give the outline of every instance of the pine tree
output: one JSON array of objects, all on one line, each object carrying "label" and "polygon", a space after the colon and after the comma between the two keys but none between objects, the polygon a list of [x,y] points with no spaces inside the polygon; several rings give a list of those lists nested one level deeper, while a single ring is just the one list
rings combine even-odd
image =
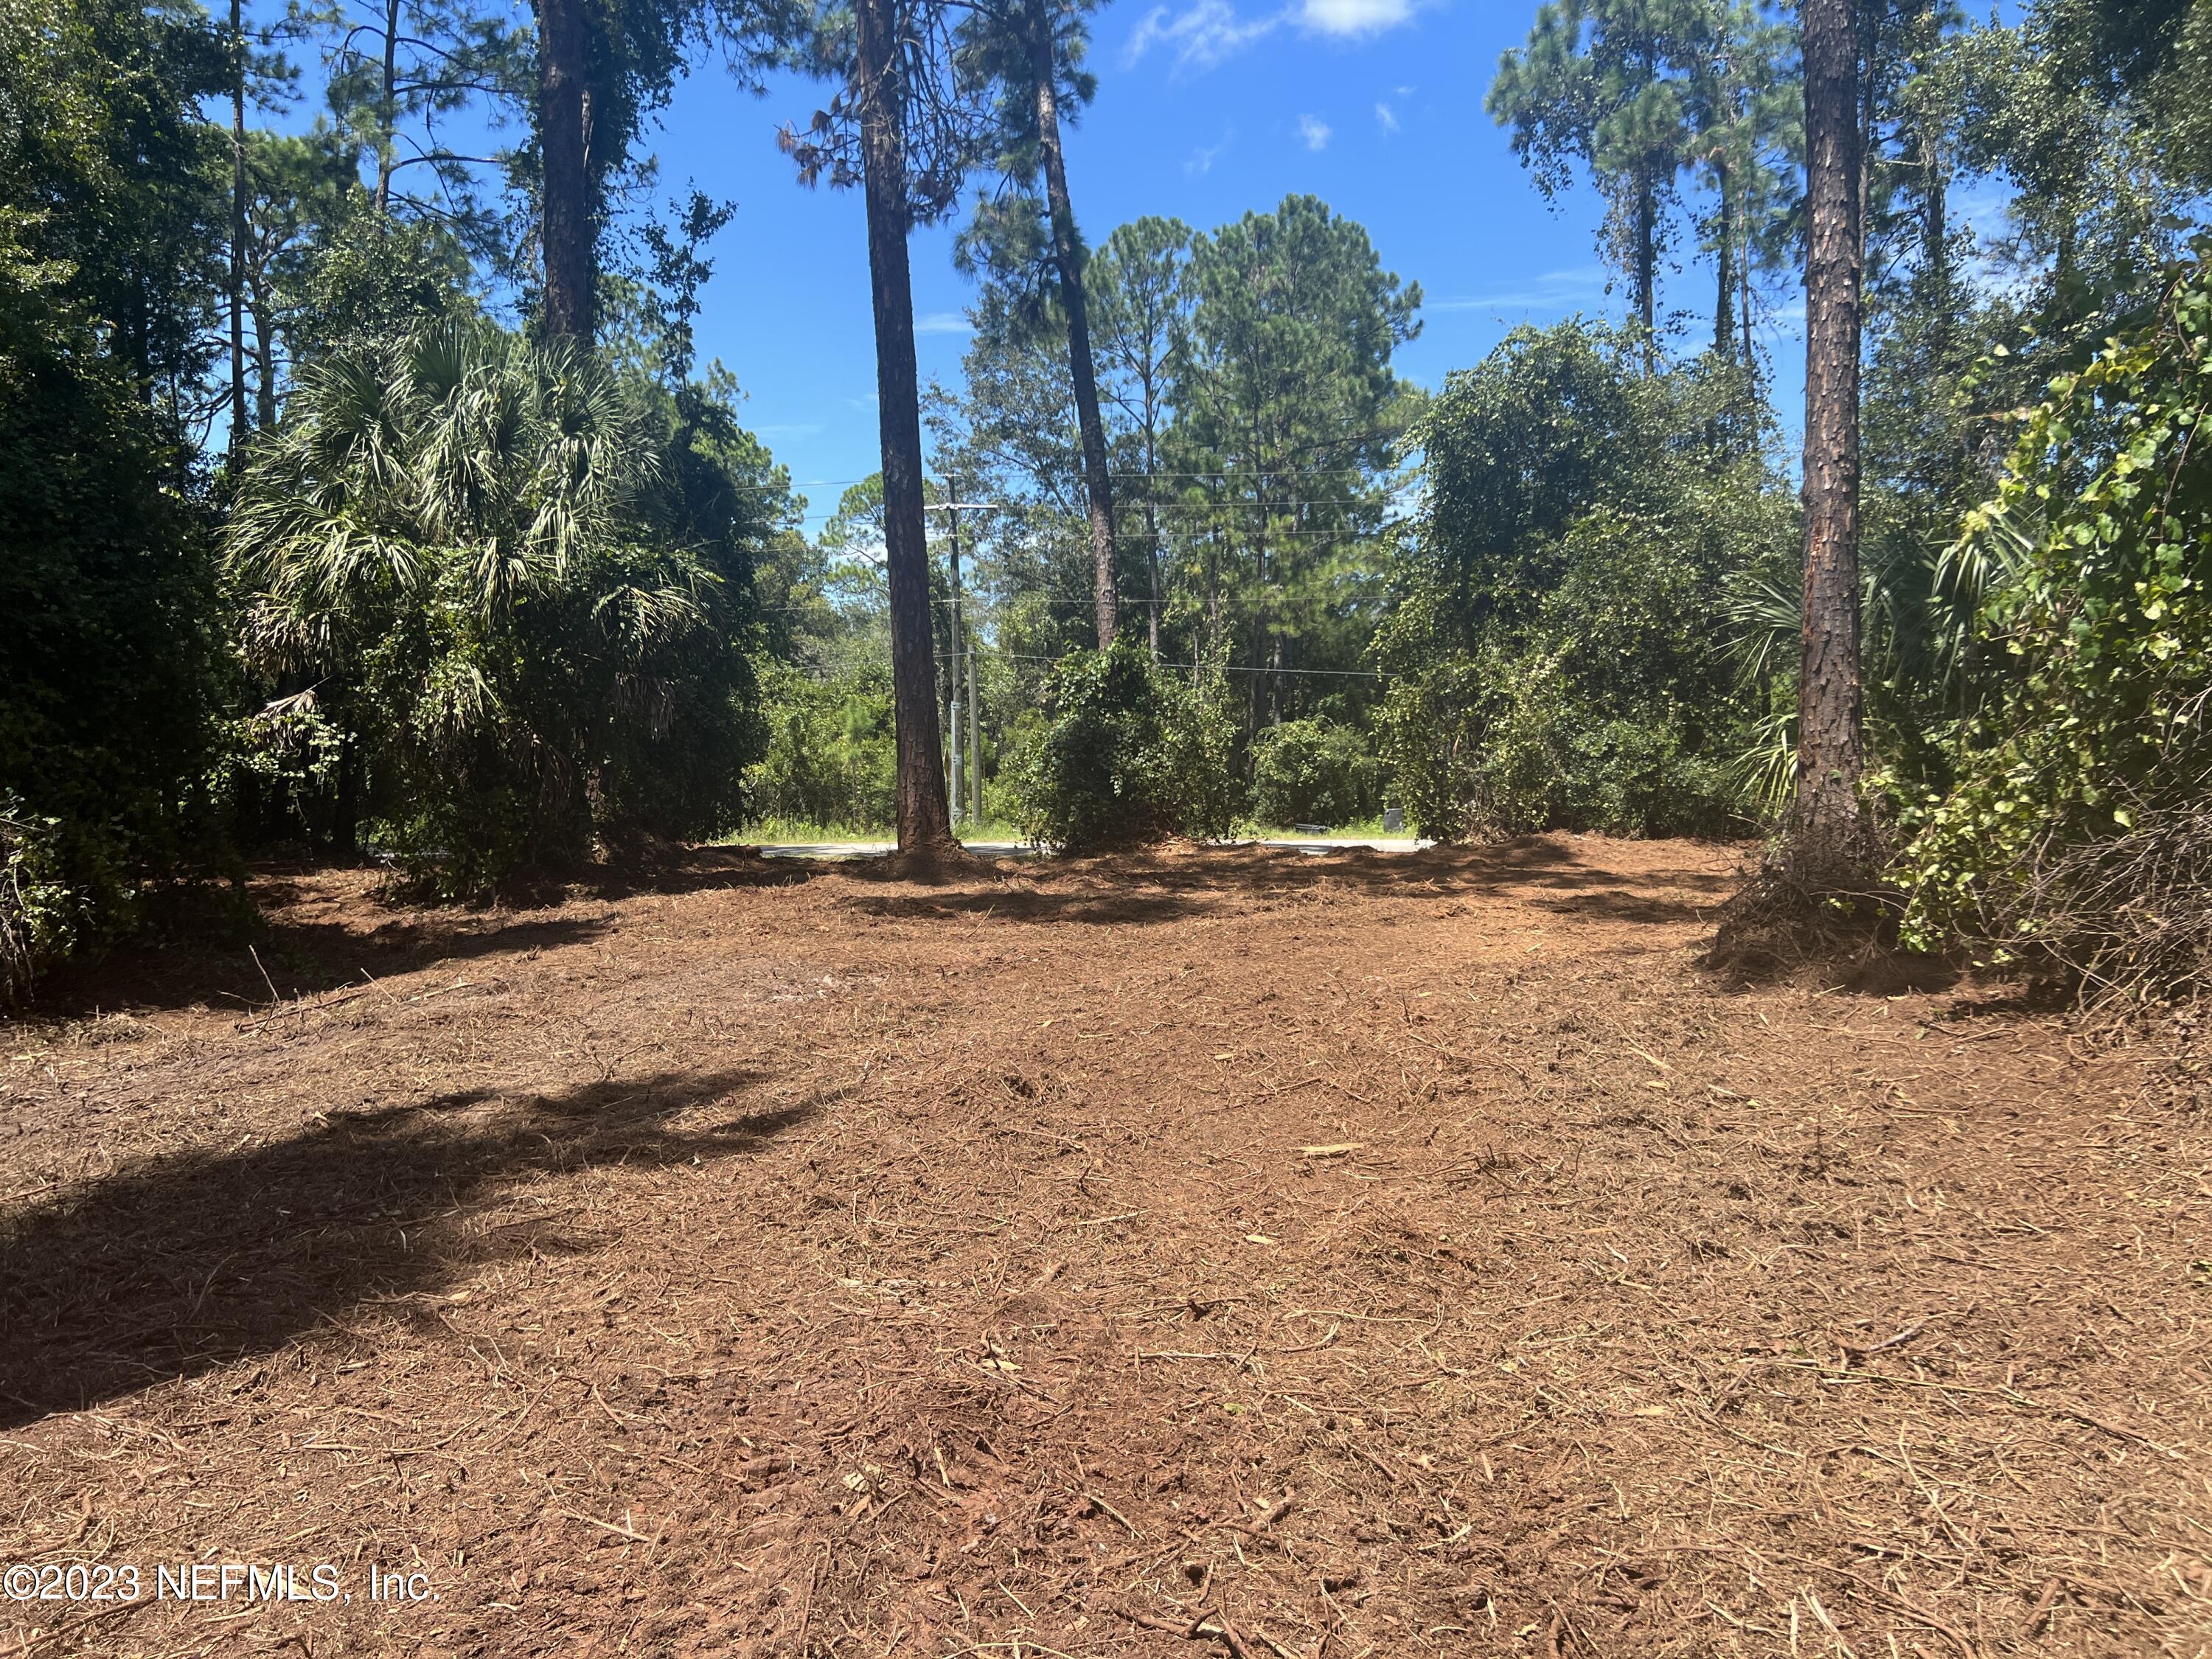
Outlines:
[{"label": "pine tree", "polygon": [[1799,886],[1814,890],[1853,890],[1869,878],[1873,856],[1869,824],[1861,796],[1864,750],[1859,629],[1859,387],[1862,332],[1863,158],[1861,118],[1862,0],[1805,0],[1801,9],[1807,148],[1807,380],[1803,471],[1804,518],[1803,629],[1799,690],[1796,799],[1786,846],[1789,866]]},{"label": "pine tree", "polygon": [[1604,243],[1611,259],[1629,276],[1632,311],[1650,339],[1656,332],[1658,271],[1678,176],[1692,151],[1690,76],[1703,67],[1717,0],[1556,0],[1541,7],[1525,47],[1504,53],[1485,106],[1498,123],[1514,131],[1513,145],[1548,198],[1567,187],[1577,161],[1589,167],[1607,203]]},{"label": "pine tree", "polygon": [[1105,393],[1121,416],[1129,463],[1141,485],[1147,586],[1147,643],[1156,663],[1161,655],[1163,547],[1159,517],[1161,447],[1171,415],[1170,392],[1188,350],[1191,298],[1188,279],[1194,233],[1182,221],[1147,216],[1115,229],[1091,269],[1100,356],[1106,368]]},{"label": "pine tree", "polygon": [[798,164],[801,182],[860,187],[866,204],[877,362],[885,558],[890,600],[897,771],[896,836],[901,854],[933,860],[955,849],[946,792],[933,642],[920,401],[908,243],[913,228],[942,217],[954,205],[966,173],[985,152],[992,134],[989,115],[957,70],[947,0],[855,0],[850,14],[829,21],[811,41],[817,69],[842,84],[804,132],[786,127],[781,142]]},{"label": "pine tree", "polygon": [[988,264],[996,276],[1026,284],[1037,321],[1048,314],[1065,343],[1076,409],[1092,568],[1096,638],[1102,647],[1110,643],[1119,623],[1116,539],[1109,459],[1093,349],[1092,307],[1085,276],[1086,254],[1075,219],[1066,169],[1063,125],[1095,93],[1095,79],[1081,67],[1087,41],[1084,15],[1097,0],[1001,0],[975,6],[962,32],[962,49],[968,72],[997,86],[1003,135],[995,167],[1012,189],[1006,198],[983,204],[959,253],[963,268]]},{"label": "pine tree", "polygon": [[1377,531],[1387,496],[1377,475],[1388,466],[1409,404],[1390,367],[1393,349],[1417,334],[1420,289],[1385,270],[1364,230],[1310,196],[1291,196],[1272,214],[1249,214],[1195,244],[1190,277],[1196,298],[1184,371],[1175,393],[1179,469],[1200,476],[1206,525],[1231,559],[1229,600],[1252,666],[1248,720],[1252,728],[1293,715],[1301,650],[1323,652],[1345,618],[1336,580],[1341,562]]}]

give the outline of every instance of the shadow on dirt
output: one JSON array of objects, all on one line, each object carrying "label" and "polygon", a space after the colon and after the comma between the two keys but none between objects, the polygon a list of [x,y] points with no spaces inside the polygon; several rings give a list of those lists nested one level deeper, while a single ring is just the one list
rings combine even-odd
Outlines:
[{"label": "shadow on dirt", "polygon": [[[1334,889],[1365,896],[1424,901],[1514,893],[1563,895],[1533,897],[1533,903],[1562,913],[1657,925],[1698,921],[1731,890],[1734,876],[1674,869],[1623,876],[1589,864],[1565,837],[1533,836],[1503,843],[1394,853],[1352,847],[1318,854],[1273,847],[1205,848],[1185,852],[1146,851],[1084,859],[1048,859],[984,870],[966,882],[921,893],[863,894],[844,901],[852,908],[878,917],[927,920],[982,919],[1110,925],[1165,923],[1246,902],[1270,901]],[[836,872],[863,886],[899,880],[872,861],[856,860],[836,866]]]},{"label": "shadow on dirt", "polygon": [[383,874],[371,866],[274,861],[258,869],[246,892],[258,918],[224,930],[186,930],[165,942],[127,946],[68,967],[41,983],[32,1017],[53,1022],[106,1012],[228,1006],[242,1013],[269,1008],[272,987],[279,998],[319,995],[447,962],[459,963],[560,948],[599,939],[614,927],[614,918],[577,910],[578,902],[613,902],[640,894],[676,895],[737,887],[780,888],[806,882],[820,872],[764,860],[751,848],[675,848],[590,872],[583,879],[517,887],[498,908],[410,903],[385,897]]},{"label": "shadow on dirt", "polygon": [[342,1322],[366,1305],[428,1301],[465,1269],[541,1250],[588,1249],[596,1240],[560,1237],[556,1221],[484,1228],[483,1213],[511,1187],[608,1161],[659,1167],[754,1154],[820,1110],[824,1097],[681,1128],[670,1119],[729,1100],[763,1080],[757,1073],[732,1071],[599,1081],[522,1099],[471,1089],[413,1105],[341,1114],[282,1142],[142,1159],[20,1212],[0,1228],[0,1430],[96,1403],[247,1356],[272,1352],[325,1322]]},{"label": "shadow on dirt", "polygon": [[1722,901],[1717,897],[1703,905],[1684,899],[1599,889],[1559,898],[1540,898],[1532,902],[1540,908],[1568,917],[1656,926],[1692,925],[1710,919]]},{"label": "shadow on dirt", "polygon": [[516,890],[501,908],[428,907],[386,901],[375,870],[289,863],[263,867],[249,889],[263,920],[247,938],[200,937],[113,952],[58,975],[41,986],[33,1018],[58,1022],[94,1012],[214,1007],[246,1015],[270,1011],[273,999],[319,996],[431,967],[556,950],[609,935],[619,919],[599,907],[634,897],[832,883],[841,904],[878,918],[1146,926],[1331,890],[1420,901],[1518,893],[1564,915],[1660,926],[1697,921],[1734,887],[1736,877],[1698,869],[1657,869],[1625,875],[1593,865],[1567,836],[1398,853],[1351,847],[1318,854],[1254,845],[1150,850],[1083,859],[961,860],[931,871],[883,857],[833,861],[765,858],[752,847],[660,847],[576,879]]},{"label": "shadow on dirt", "polygon": [[[98,1012],[153,1012],[197,1007],[228,1008],[241,1014],[270,1010],[272,988],[279,999],[320,995],[447,962],[461,963],[549,950],[588,941],[609,931],[608,919],[584,915],[396,912],[389,921],[368,929],[295,909],[275,908],[243,941],[190,940],[124,948],[70,966],[41,983],[30,1014],[38,1020],[62,1021]],[[256,892],[272,908],[287,902],[280,895]]]}]

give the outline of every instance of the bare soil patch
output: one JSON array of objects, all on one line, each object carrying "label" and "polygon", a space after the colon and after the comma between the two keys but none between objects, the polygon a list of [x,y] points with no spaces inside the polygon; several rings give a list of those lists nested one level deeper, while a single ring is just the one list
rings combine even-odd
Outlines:
[{"label": "bare soil patch", "polygon": [[[472,914],[389,909],[362,872],[271,872],[259,956],[212,946],[112,965],[94,1009],[0,1033],[0,1562],[141,1567],[136,1603],[0,1602],[0,1654],[1091,1656],[2203,1654],[2212,1641],[2212,1146],[2201,1092],[1982,992],[1729,985],[1694,966],[1739,867],[1729,848],[1564,837],[1409,855],[1240,851],[955,871],[929,883],[712,853],[537,910]],[[332,1565],[351,1601],[155,1600],[153,1571],[202,1562]],[[434,1600],[370,1601],[369,1568],[413,1575]]]}]

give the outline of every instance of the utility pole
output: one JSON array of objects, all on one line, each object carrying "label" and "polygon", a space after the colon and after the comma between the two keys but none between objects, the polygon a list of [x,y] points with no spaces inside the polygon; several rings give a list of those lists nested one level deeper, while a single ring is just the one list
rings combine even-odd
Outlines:
[{"label": "utility pole", "polygon": [[[981,823],[982,769],[980,739],[979,701],[973,643],[964,629],[961,563],[960,513],[994,509],[997,503],[953,501],[927,503],[928,507],[948,513],[951,651],[951,724],[952,734],[951,781],[951,813],[957,825],[961,817],[963,796],[960,716],[963,665],[966,673],[966,718],[969,787],[967,803],[971,822]],[[952,493],[957,495],[957,480],[952,482]]]},{"label": "utility pole", "polygon": [[[961,671],[957,634],[951,660],[947,728],[949,735],[949,796],[951,819],[957,831],[963,818],[963,783],[964,772],[961,712]],[[959,623],[957,605],[953,614],[953,625],[956,630]]]}]

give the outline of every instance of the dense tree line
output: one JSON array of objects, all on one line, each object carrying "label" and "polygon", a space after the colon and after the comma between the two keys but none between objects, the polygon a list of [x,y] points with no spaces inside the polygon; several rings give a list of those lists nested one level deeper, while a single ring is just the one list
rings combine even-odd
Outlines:
[{"label": "dense tree line", "polygon": [[[0,963],[11,996],[48,960],[146,921],[276,838],[372,853],[447,894],[775,817],[896,830],[915,856],[954,856],[954,804],[1064,846],[1267,820],[1360,822],[1394,806],[1431,836],[1579,827],[1636,834],[1781,832],[1779,868],[1808,890],[1893,894],[1925,942],[1968,933],[2102,975],[2116,957],[2201,962],[2204,541],[2193,431],[2203,289],[2191,215],[2212,176],[2212,12],[2196,0],[2033,0],[2015,23],[1975,21],[1948,0],[1551,0],[1498,69],[1486,108],[1547,197],[1594,187],[1624,318],[1525,327],[1430,392],[1395,371],[1421,305],[1360,226],[1304,195],[1207,230],[1146,216],[1087,240],[1066,135],[1092,97],[1086,4],[1062,0],[537,0],[525,23],[466,0],[348,0],[259,25],[184,1],[0,0],[0,603],[16,626],[0,672]],[[756,88],[775,64],[816,76],[823,103],[782,133],[799,183],[852,187],[868,231],[883,468],[809,541],[786,475],[735,420],[732,377],[691,343],[720,207],[705,195],[640,216],[652,115],[693,68]],[[957,216],[975,331],[956,386],[920,383],[907,250],[916,226]],[[1804,416],[1773,406],[1778,326],[1802,284],[1808,354]],[[2116,921],[2130,882],[2165,896]]]}]

